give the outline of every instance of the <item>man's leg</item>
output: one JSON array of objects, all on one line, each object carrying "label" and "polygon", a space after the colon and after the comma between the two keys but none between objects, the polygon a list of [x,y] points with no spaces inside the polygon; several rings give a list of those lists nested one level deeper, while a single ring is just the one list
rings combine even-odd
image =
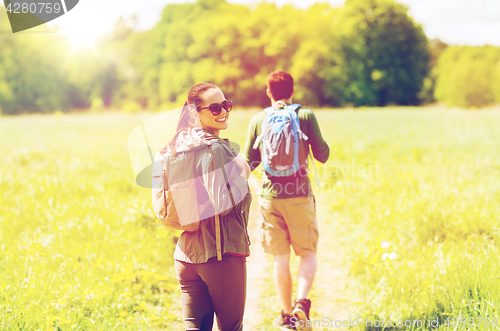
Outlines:
[{"label": "man's leg", "polygon": [[306,256],[301,256],[300,261],[298,275],[298,295],[297,299],[294,303],[293,312],[294,317],[299,321],[296,327],[296,331],[312,331],[311,327],[307,325],[307,320],[309,320],[309,313],[311,305],[311,301],[307,299],[308,294],[313,282],[317,264],[315,253],[311,253]]},{"label": "man's leg", "polygon": [[309,314],[311,305],[311,301],[307,297],[313,282],[317,265],[316,256],[318,237],[318,230],[315,211],[315,201],[313,196],[309,197],[299,197],[286,199],[288,206],[286,209],[284,217],[286,220],[290,236],[290,240],[296,255],[300,256],[300,261],[298,275],[298,296],[294,303],[292,311],[293,316],[301,322],[295,325],[297,331],[310,331],[313,329],[305,323],[309,320]]},{"label": "man's leg", "polygon": [[306,299],[311,288],[315,275],[317,264],[316,253],[311,253],[304,257],[300,257],[300,262],[298,272],[298,295],[297,299]]},{"label": "man's leg", "polygon": [[278,294],[283,307],[283,311],[290,316],[292,313],[292,279],[289,264],[290,254],[285,254],[283,255],[274,255],[274,274],[275,282]]},{"label": "man's leg", "polygon": [[285,199],[288,207],[284,209],[284,217],[286,221],[291,244],[292,244],[295,254],[299,256],[300,260],[298,272],[298,295],[297,299],[306,299],[312,285],[314,279],[317,266],[317,262],[316,255],[318,239],[319,236],[316,218],[315,201],[314,196],[309,197],[300,197]]}]

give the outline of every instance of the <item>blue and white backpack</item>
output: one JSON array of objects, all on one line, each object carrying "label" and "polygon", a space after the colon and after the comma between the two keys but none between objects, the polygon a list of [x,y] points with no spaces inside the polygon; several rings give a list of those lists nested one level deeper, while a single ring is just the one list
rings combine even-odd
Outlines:
[{"label": "blue and white backpack", "polygon": [[264,169],[269,175],[279,177],[289,176],[294,174],[300,169],[299,156],[299,139],[307,140],[309,138],[301,131],[297,111],[301,106],[297,104],[292,104],[287,106],[284,102],[278,101],[274,106],[264,109],[266,115],[263,121],[261,133],[257,138],[253,146],[254,150],[258,148],[262,141],[261,153],[261,157]]}]

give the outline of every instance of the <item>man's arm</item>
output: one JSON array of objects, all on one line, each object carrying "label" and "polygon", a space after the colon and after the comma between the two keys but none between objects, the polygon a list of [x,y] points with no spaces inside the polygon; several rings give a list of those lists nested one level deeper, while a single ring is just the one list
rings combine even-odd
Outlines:
[{"label": "man's arm", "polygon": [[249,164],[251,170],[253,171],[261,162],[261,157],[259,148],[255,149],[253,147],[258,135],[258,129],[257,131],[258,123],[257,116],[253,116],[250,122],[247,133],[247,137],[246,142],[244,148],[244,157],[245,161]]},{"label": "man's arm", "polygon": [[315,159],[322,163],[324,163],[328,160],[329,156],[329,147],[328,145],[322,136],[320,128],[317,120],[312,110],[307,109],[306,113],[306,117],[308,125],[308,141],[312,149],[312,152]]}]

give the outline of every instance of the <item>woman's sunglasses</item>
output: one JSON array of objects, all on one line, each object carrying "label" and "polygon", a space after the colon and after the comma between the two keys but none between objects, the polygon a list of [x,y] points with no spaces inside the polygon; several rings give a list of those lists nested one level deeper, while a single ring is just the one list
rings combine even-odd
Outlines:
[{"label": "woman's sunglasses", "polygon": [[232,101],[230,100],[225,100],[221,103],[213,103],[206,107],[199,108],[200,110],[203,109],[208,108],[211,112],[213,116],[219,116],[221,112],[223,107],[227,112],[230,112],[232,109]]}]

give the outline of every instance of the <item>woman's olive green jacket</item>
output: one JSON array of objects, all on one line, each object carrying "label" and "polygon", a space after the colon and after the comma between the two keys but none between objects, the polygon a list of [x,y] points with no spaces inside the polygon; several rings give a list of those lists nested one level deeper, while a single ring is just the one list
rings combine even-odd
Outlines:
[{"label": "woman's olive green jacket", "polygon": [[184,151],[185,163],[194,167],[186,167],[185,171],[193,171],[203,184],[207,197],[210,202],[203,215],[213,215],[218,214],[220,225],[220,236],[217,236],[217,224],[215,215],[202,220],[197,231],[192,232],[184,231],[179,238],[174,254],[174,259],[190,263],[204,263],[209,259],[217,256],[217,240],[220,240],[221,255],[228,254],[248,256],[250,242],[247,229],[250,205],[252,198],[246,178],[242,175],[242,171],[231,161],[237,154],[230,146],[229,140],[220,138],[203,129],[195,129],[188,135],[180,135],[176,143],[176,149]]}]

